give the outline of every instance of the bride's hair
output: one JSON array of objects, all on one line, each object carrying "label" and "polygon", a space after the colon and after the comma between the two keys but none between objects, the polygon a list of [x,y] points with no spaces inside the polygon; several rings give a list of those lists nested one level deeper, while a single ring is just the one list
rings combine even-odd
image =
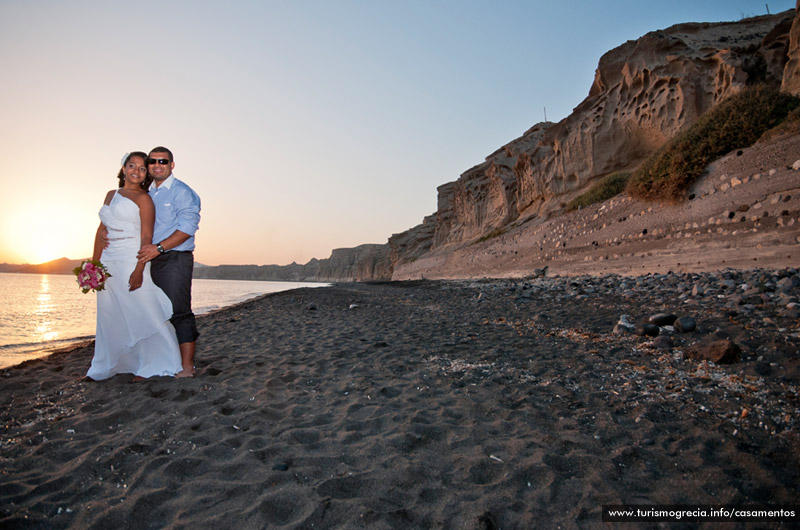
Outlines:
[{"label": "bride's hair", "polygon": [[[135,151],[128,154],[124,161],[120,170],[117,177],[119,181],[119,188],[123,187],[125,181],[124,168],[132,157],[138,157],[142,159],[147,167],[148,154],[140,151]],[[152,178],[148,172],[144,180],[141,184],[142,189],[146,191],[149,190],[150,185],[152,182]]]}]

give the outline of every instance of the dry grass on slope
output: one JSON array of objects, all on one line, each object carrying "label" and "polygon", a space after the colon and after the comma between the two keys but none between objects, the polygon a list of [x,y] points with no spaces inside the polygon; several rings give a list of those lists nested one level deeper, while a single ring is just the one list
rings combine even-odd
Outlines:
[{"label": "dry grass on slope", "polygon": [[800,106],[800,98],[780,93],[777,88],[765,85],[754,85],[727,99],[702,116],[696,124],[669,142],[644,163],[632,176],[628,182],[626,192],[635,199],[676,203],[684,199],[693,183],[701,176],[709,164],[730,151],[751,146],[769,130],[781,125],[791,113],[792,121],[800,119],[793,111]]}]

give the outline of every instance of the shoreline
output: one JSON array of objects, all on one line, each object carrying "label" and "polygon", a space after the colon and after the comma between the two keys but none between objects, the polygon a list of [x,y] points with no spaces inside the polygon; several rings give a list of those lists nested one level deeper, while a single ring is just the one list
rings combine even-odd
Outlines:
[{"label": "shoreline", "polygon": [[[85,343],[94,343],[94,334],[56,339],[50,341],[0,345],[0,369],[7,368],[18,365],[29,360],[46,357],[63,349],[71,349]],[[268,292],[253,295],[249,298],[237,300],[228,305],[220,306],[202,306],[195,315],[199,318],[203,316],[227,309],[254,299],[274,293]],[[290,284],[307,284],[300,287],[306,287],[309,282],[292,282],[264,280],[235,280],[219,280],[223,281],[265,281],[273,283]],[[331,283],[320,283],[316,288],[327,286]],[[18,356],[23,358],[19,361]]]},{"label": "shoreline", "polygon": [[[94,342],[94,335],[53,340],[45,342],[21,344],[11,344],[0,347],[0,369],[10,368],[27,361],[42,358],[65,349],[72,349],[76,347],[84,347]],[[18,361],[14,358],[18,356],[25,357],[23,360]],[[13,364],[4,364],[8,362]]]},{"label": "shoreline", "polygon": [[[532,528],[543,524],[567,528],[600,527],[603,504],[800,505],[800,438],[796,419],[800,410],[800,317],[790,301],[800,295],[798,271],[728,271],[699,275],[676,273],[635,278],[617,276],[336,284],[326,289],[302,289],[269,294],[200,318],[196,379],[155,378],[138,383],[123,375],[95,384],[80,381],[91,358],[91,348],[80,348],[0,371],[0,407],[4,432],[0,442],[0,526],[67,528],[149,527],[335,528]],[[695,331],[663,330],[658,337],[613,332],[623,313],[633,321],[664,312],[696,319]],[[727,365],[688,358],[693,348],[713,340],[728,340],[740,347],[740,361]]]}]

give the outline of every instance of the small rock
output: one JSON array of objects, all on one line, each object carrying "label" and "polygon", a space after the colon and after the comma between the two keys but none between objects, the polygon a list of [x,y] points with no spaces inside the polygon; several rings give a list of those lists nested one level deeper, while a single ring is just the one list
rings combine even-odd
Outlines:
[{"label": "small rock", "polygon": [[721,339],[710,342],[693,344],[686,352],[686,358],[696,360],[708,360],[718,364],[732,364],[738,362],[741,357],[741,348],[736,344],[726,339]]},{"label": "small rock", "polygon": [[661,335],[657,337],[652,341],[652,347],[663,350],[671,350],[674,344],[672,337],[665,335]]},{"label": "small rock", "polygon": [[656,337],[659,335],[660,329],[657,325],[650,323],[645,322],[636,327],[635,331],[637,335],[642,336],[647,336]]},{"label": "small rock", "polygon": [[674,326],[677,332],[684,333],[691,332],[696,330],[696,321],[693,317],[687,316],[679,317],[675,322]]},{"label": "small rock", "polygon": [[634,333],[636,326],[629,321],[629,315],[623,314],[620,318],[618,322],[613,329],[613,333],[619,334],[630,333]]},{"label": "small rock", "polygon": [[731,307],[736,307],[741,306],[744,302],[744,300],[742,296],[737,294],[733,294],[726,297],[728,301],[727,305]]},{"label": "small rock", "polygon": [[793,165],[792,164],[792,169],[796,171],[800,170],[800,159],[796,161],[795,161]]},{"label": "small rock", "polygon": [[673,314],[665,313],[659,313],[649,317],[648,322],[657,326],[668,326],[673,324],[677,318],[677,316]]},{"label": "small rock", "polygon": [[800,284],[800,278],[797,276],[783,278],[777,282],[776,287],[782,292],[789,292]]}]

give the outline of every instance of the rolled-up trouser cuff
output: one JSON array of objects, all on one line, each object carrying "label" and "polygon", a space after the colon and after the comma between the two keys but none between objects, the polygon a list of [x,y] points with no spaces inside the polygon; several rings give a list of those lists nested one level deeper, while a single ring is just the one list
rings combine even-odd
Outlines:
[{"label": "rolled-up trouser cuff", "polygon": [[170,320],[175,328],[177,337],[179,343],[195,342],[199,335],[196,325],[196,320],[191,308],[191,290],[193,267],[193,253],[189,251],[169,251],[151,260],[151,275],[155,284],[164,291],[172,303],[173,307],[173,315]]}]

